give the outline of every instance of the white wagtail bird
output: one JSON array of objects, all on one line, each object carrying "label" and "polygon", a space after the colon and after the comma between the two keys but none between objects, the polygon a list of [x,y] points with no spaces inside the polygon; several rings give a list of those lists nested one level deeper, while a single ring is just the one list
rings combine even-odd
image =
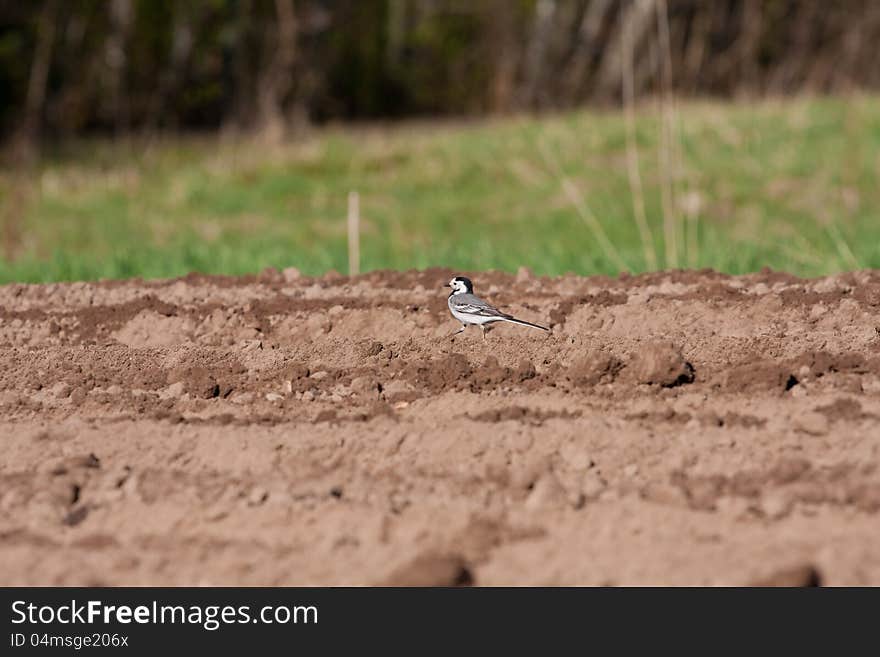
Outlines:
[{"label": "white wagtail bird", "polygon": [[452,334],[451,337],[464,331],[469,324],[478,325],[481,329],[484,340],[488,324],[495,322],[508,322],[549,332],[548,328],[515,318],[499,310],[487,302],[473,294],[473,284],[468,278],[461,276],[456,276],[445,286],[453,288],[448,298],[448,308],[455,319],[462,323],[462,328]]}]

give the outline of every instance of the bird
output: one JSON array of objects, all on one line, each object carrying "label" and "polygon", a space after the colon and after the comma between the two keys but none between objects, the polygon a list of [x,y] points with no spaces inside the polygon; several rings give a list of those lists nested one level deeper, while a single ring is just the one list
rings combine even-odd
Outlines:
[{"label": "bird", "polygon": [[551,332],[549,328],[521,320],[499,310],[487,302],[473,294],[473,284],[469,278],[462,276],[455,276],[444,286],[452,288],[448,298],[448,308],[455,319],[462,323],[462,328],[449,335],[452,337],[464,331],[469,324],[478,325],[482,332],[484,341],[487,331],[487,324],[495,322],[508,322],[544,331]]}]

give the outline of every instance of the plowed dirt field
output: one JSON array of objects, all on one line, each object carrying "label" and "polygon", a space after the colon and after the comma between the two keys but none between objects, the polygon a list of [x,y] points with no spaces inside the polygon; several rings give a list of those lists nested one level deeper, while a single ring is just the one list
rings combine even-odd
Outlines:
[{"label": "plowed dirt field", "polygon": [[206,277],[0,287],[0,585],[321,585],[414,584],[437,585],[880,584],[880,272],[859,272],[808,281],[774,271],[734,278],[709,271],[592,278],[470,273],[478,293],[520,318],[552,326],[552,334],[502,324],[483,340],[475,327],[451,339],[458,326],[447,312],[444,285],[455,272],[439,270],[314,279],[272,271],[246,278]]}]

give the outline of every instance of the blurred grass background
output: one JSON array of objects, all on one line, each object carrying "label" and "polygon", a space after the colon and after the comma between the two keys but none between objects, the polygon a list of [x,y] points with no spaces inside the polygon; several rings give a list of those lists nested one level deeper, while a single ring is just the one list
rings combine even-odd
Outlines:
[{"label": "blurred grass background", "polygon": [[[671,145],[663,141],[659,108],[643,104],[636,112],[634,131],[650,244],[643,242],[634,219],[639,200],[627,164],[627,124],[623,113],[582,110],[548,116],[457,121],[409,121],[386,127],[314,128],[303,137],[271,145],[259,141],[190,136],[154,141],[87,139],[46,151],[36,169],[25,174],[8,167],[0,171],[0,198],[7,225],[17,226],[14,246],[0,262],[0,282],[177,276],[192,271],[235,274],[293,266],[308,274],[347,270],[346,205],[349,190],[361,194],[361,270],[422,268],[435,265],[464,269],[514,270],[523,265],[540,274],[617,274],[622,263],[633,273],[652,269],[649,254],[656,254],[656,267],[710,267],[735,274],[768,266],[807,276],[880,265],[880,98],[853,96],[738,103],[684,102],[677,104]],[[598,239],[591,217],[600,224],[618,257]],[[665,228],[663,194],[670,194]]]}]

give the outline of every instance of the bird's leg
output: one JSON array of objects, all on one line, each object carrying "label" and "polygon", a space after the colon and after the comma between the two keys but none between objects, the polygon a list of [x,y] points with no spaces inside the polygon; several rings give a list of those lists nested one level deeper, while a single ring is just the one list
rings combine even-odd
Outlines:
[{"label": "bird's leg", "polygon": [[480,324],[483,339],[484,343],[486,341],[486,337],[487,329],[485,324]]}]

